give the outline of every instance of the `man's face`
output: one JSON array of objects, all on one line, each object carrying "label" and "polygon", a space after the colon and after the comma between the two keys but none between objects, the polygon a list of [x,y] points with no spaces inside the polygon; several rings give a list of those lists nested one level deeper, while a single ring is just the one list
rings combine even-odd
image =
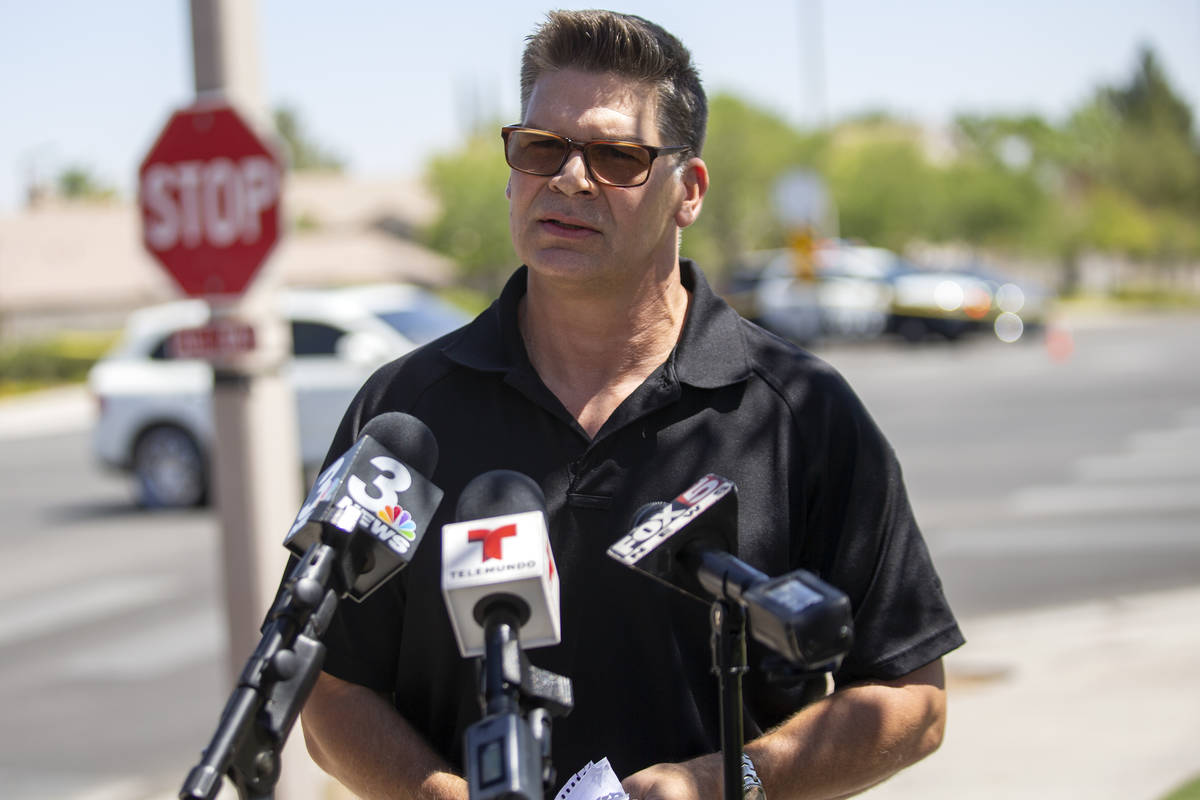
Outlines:
[{"label": "man's face", "polygon": [[[680,170],[676,159],[666,154],[654,160],[649,180],[641,186],[620,188],[599,184],[588,175],[581,150],[573,150],[559,174],[542,178],[512,170],[507,191],[510,202],[510,229],[516,255],[538,275],[575,281],[641,279],[654,266],[675,263],[678,228],[691,224],[700,207],[697,199],[693,211],[688,199],[689,170]],[[645,85],[615,76],[568,69],[543,75],[534,86],[522,124],[585,142],[599,139],[622,140],[658,146],[681,144],[659,141],[656,93]],[[703,163],[695,158],[688,163],[703,169]]]}]

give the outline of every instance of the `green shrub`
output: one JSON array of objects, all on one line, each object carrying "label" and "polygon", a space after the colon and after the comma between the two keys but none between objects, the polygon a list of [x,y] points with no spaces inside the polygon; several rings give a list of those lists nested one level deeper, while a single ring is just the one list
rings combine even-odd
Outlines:
[{"label": "green shrub", "polygon": [[0,344],[0,393],[7,394],[84,380],[89,369],[113,344],[117,335],[110,333],[71,333],[57,335],[47,338],[23,340]]},{"label": "green shrub", "polygon": [[1173,791],[1161,800],[1200,800],[1200,775],[1187,783]]}]

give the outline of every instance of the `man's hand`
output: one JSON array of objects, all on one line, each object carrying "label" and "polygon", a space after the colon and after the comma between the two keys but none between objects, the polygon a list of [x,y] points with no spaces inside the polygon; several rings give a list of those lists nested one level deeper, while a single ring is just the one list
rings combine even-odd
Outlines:
[{"label": "man's hand", "polygon": [[[826,800],[850,797],[878,783],[936,750],[942,739],[946,714],[943,664],[940,658],[898,679],[849,686],[801,710],[771,732],[748,743],[746,749],[762,779],[767,795],[775,800]],[[719,752],[677,764],[656,764],[630,776],[622,784],[632,800],[715,800],[723,795],[722,762]]]},{"label": "man's hand", "polygon": [[722,787],[720,754],[704,757],[677,764],[661,764],[650,766],[623,780],[622,787],[632,800],[712,800],[721,796]]}]

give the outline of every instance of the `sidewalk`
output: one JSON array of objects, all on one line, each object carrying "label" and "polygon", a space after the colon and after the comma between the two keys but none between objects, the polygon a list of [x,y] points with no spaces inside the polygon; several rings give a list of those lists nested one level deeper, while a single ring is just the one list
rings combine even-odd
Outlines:
[{"label": "sidewalk", "polygon": [[925,761],[864,795],[872,800],[1053,798],[1057,800],[1155,800],[1200,772],[1200,588],[1125,597],[1030,613],[964,621],[967,645],[946,658],[950,704],[947,734],[942,749]]}]

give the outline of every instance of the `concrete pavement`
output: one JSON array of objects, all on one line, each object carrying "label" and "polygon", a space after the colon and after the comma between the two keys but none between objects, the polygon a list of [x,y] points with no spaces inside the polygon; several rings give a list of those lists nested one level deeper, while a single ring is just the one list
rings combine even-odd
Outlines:
[{"label": "concrete pavement", "polygon": [[1176,591],[1119,597],[1079,605],[962,621],[969,644],[947,657],[950,710],[944,747],[923,762],[864,795],[874,800],[1042,798],[1093,800],[1156,800],[1200,771],[1200,587]]}]

